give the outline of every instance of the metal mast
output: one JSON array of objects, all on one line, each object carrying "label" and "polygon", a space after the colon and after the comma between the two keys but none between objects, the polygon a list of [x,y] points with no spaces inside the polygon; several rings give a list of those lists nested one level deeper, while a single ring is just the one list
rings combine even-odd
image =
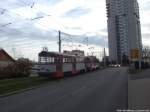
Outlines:
[{"label": "metal mast", "polygon": [[59,32],[59,38],[58,42],[59,46],[59,53],[61,53],[61,31],[59,29],[58,34]]}]

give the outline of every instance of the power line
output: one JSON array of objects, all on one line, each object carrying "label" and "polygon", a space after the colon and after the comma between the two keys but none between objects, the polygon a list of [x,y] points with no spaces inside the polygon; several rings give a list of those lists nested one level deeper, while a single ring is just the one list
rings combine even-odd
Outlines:
[{"label": "power line", "polygon": [[34,1],[31,5],[31,8],[33,8],[35,4],[35,3]]},{"label": "power line", "polygon": [[[9,16],[11,15],[8,15],[11,14],[16,14],[14,15],[20,16],[22,16],[18,14],[11,11],[10,12],[10,8],[9,10],[5,8],[0,8],[1,10],[1,15],[2,15],[6,14]],[[8,13],[10,13],[8,14],[7,13]]]},{"label": "power line", "polygon": [[1,9],[0,14],[3,15],[6,11],[6,9],[4,9],[0,8]]},{"label": "power line", "polygon": [[23,1],[24,0],[19,0],[21,3],[28,6],[32,4],[29,4]]},{"label": "power line", "polygon": [[[41,16],[30,19],[25,19],[22,21],[31,21],[41,19],[48,16],[52,16],[50,15],[44,15],[46,16]],[[2,24],[1,27],[5,27],[12,24],[19,23],[21,21],[12,21],[14,22],[9,22],[5,24]]]},{"label": "power line", "polygon": [[2,23],[1,27],[5,27],[13,23],[10,22],[9,23],[3,24]]},{"label": "power line", "polygon": [[35,4],[35,0],[33,0],[33,2],[28,3],[22,0],[19,0],[19,2],[25,5],[30,6],[30,8],[33,8]]},{"label": "power line", "polygon": [[[32,20],[30,21],[41,19],[47,16],[52,16],[50,15],[44,15],[46,16],[41,16],[29,19]],[[63,32],[61,33],[69,36],[67,37],[71,39],[72,42],[72,36],[76,36],[77,38],[77,35],[73,35]],[[19,21],[15,22],[10,22],[6,24],[2,25],[2,27],[5,27],[11,25],[9,24],[14,24],[18,22]],[[35,2],[33,2],[32,7],[32,9],[35,4]],[[8,10],[7,10],[8,12],[10,11]],[[5,10],[6,12],[6,9]],[[43,26],[43,25],[42,24],[42,26]],[[55,29],[55,31],[56,31],[56,30]]]},{"label": "power line", "polygon": [[44,15],[46,16],[41,16],[33,18],[31,18],[31,21],[44,18],[48,16],[52,16],[50,15]]}]

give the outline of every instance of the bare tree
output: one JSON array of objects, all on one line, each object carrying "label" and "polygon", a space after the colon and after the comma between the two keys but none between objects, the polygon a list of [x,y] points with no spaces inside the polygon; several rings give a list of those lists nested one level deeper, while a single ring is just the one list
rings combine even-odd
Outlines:
[{"label": "bare tree", "polygon": [[5,78],[20,77],[26,77],[30,75],[30,71],[32,64],[32,63],[29,59],[21,58],[17,60],[12,64],[7,65],[9,66],[4,67],[0,67],[0,78]]}]

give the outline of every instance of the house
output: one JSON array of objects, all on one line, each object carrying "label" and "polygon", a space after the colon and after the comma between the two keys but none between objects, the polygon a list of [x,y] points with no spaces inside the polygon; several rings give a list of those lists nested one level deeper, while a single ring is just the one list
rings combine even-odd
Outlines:
[{"label": "house", "polygon": [[4,66],[3,67],[8,65],[14,63],[15,61],[5,50],[0,48],[0,66]]}]

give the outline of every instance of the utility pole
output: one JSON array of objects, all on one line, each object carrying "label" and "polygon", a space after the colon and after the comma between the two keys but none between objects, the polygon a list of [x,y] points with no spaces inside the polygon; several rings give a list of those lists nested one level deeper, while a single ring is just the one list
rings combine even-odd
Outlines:
[{"label": "utility pole", "polygon": [[58,42],[59,46],[59,53],[61,53],[61,31],[59,29],[58,34],[59,32],[59,38]]},{"label": "utility pole", "polygon": [[86,40],[87,46],[88,48],[88,44],[89,42],[88,37],[86,37]]},{"label": "utility pole", "polygon": [[139,47],[139,70],[143,69],[142,68],[142,51]]},{"label": "utility pole", "polygon": [[105,47],[104,50],[104,67],[106,67],[106,56]]}]

